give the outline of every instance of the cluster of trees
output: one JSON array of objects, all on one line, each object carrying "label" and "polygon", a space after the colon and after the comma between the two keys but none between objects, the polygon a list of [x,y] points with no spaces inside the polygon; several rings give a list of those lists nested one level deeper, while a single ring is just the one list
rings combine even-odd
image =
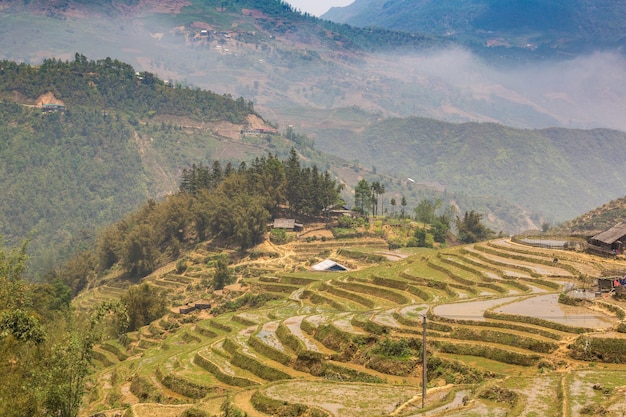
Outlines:
[{"label": "cluster of trees", "polygon": [[71,289],[60,281],[59,276],[50,274],[44,283],[29,283],[23,280],[26,262],[26,243],[10,249],[0,243],[0,372],[2,376],[0,387],[0,415],[9,417],[34,416],[74,417],[78,415],[85,390],[85,382],[92,370],[93,346],[104,339],[121,338],[126,332],[135,330],[162,316],[166,310],[166,302],[159,289],[145,283],[130,287],[119,301],[104,302],[88,315],[75,315],[70,305],[72,296]]},{"label": "cluster of trees", "polygon": [[[450,205],[444,207],[441,199],[422,199],[414,209],[415,215],[414,219],[423,225],[415,230],[413,244],[419,247],[430,247],[434,242],[445,243],[453,223],[456,228],[459,240],[464,243],[471,243],[489,239],[495,233],[482,223],[482,215],[474,211],[466,212],[462,218],[457,216],[455,207]],[[367,180],[361,179],[355,188],[355,211],[365,214],[370,212],[375,217],[378,213],[378,207],[380,202],[382,214],[386,214],[382,197],[385,192],[385,185],[375,181],[370,184]],[[405,208],[407,204],[406,198],[402,195],[400,218],[406,218]],[[393,216],[395,216],[396,201],[394,197],[390,201]]]},{"label": "cluster of trees", "polygon": [[57,273],[76,295],[91,278],[119,263],[131,276],[143,276],[151,272],[161,263],[177,258],[184,248],[209,238],[221,239],[224,244],[234,244],[243,251],[263,241],[271,217],[287,212],[298,217],[323,216],[325,208],[338,202],[341,188],[326,172],[320,173],[316,166],[302,167],[296,151],[292,149],[288,159],[284,161],[269,153],[267,157],[256,158],[251,164],[241,163],[236,169],[229,163],[223,169],[219,162],[213,162],[210,168],[203,165],[195,165],[183,172],[179,192],[158,203],[150,200],[134,213],[104,230],[98,235],[96,248],[84,251],[73,258]]},{"label": "cluster of trees", "polygon": [[[361,179],[355,188],[355,211],[365,214],[371,210],[371,214],[374,216],[378,215],[378,207],[382,200],[381,199],[385,192],[385,185],[377,181],[373,181],[370,185],[366,179]],[[384,214],[384,205],[381,204],[381,214]]]}]

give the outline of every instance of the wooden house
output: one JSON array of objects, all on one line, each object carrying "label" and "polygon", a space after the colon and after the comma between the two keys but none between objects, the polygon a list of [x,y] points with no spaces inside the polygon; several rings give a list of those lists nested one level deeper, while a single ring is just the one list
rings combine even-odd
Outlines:
[{"label": "wooden house", "polygon": [[279,218],[274,220],[272,227],[275,229],[283,229],[287,231],[302,231],[303,227],[303,224],[297,223],[295,219]]},{"label": "wooden house", "polygon": [[626,222],[620,222],[611,228],[596,235],[591,238],[589,243],[593,246],[596,252],[602,252],[615,255],[624,253],[624,242],[626,242]]}]

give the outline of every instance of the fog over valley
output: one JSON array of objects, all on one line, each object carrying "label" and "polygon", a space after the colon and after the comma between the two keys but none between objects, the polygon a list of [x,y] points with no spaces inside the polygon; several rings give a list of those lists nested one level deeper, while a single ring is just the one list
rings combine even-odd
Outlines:
[{"label": "fog over valley", "polygon": [[488,121],[521,128],[541,128],[557,126],[586,129],[600,127],[626,130],[626,120],[622,115],[626,106],[625,57],[615,52],[599,52],[556,61],[500,62],[493,64],[461,48],[426,48],[424,52],[378,53],[332,50],[314,42],[315,31],[303,28],[281,41],[259,32],[234,31],[230,35],[218,34],[199,39],[198,34],[206,24],[189,22],[184,26],[177,26],[166,18],[116,19],[73,18],[45,20],[46,31],[55,35],[43,37],[44,29],[27,25],[27,16],[8,17],[3,16],[5,30],[0,32],[0,38],[7,47],[0,51],[1,58],[37,64],[46,58],[73,59],[74,53],[79,52],[91,59],[115,58],[130,63],[139,71],[150,71],[163,79],[251,100],[262,115],[284,127],[289,124],[306,129],[312,124],[310,108],[323,110],[354,106],[384,116],[420,116],[455,122]]}]

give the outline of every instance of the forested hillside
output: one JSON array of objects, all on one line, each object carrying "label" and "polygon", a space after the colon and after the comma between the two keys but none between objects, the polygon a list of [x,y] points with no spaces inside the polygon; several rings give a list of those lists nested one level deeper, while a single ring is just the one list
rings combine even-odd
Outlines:
[{"label": "forested hillside", "polygon": [[[236,165],[270,153],[285,159],[293,146],[297,146],[308,163],[315,163],[332,172],[346,187],[343,192],[348,204],[352,204],[352,188],[364,177],[388,186],[386,199],[406,197],[409,211],[423,198],[440,198],[442,189],[426,184],[411,184],[377,172],[374,164],[366,166],[314,150],[314,141],[288,127],[284,136],[255,113],[251,102],[166,82],[147,72],[138,73],[129,65],[113,59],[91,60],[76,53],[72,61],[47,60],[39,67],[2,60],[0,67],[1,124],[0,129],[0,189],[5,197],[0,202],[0,232],[12,246],[30,235],[29,251],[32,255],[29,274],[40,277],[69,255],[87,247],[99,228],[114,222],[151,199],[157,199],[176,191],[185,168],[215,160]],[[490,225],[496,230],[523,230],[541,223],[540,213],[533,211],[534,221],[519,207],[498,197],[476,197],[466,194],[455,195],[449,193],[442,198],[463,210],[477,210],[488,215]]]},{"label": "forested hillside", "polygon": [[546,214],[554,221],[564,221],[613,199],[623,196],[626,192],[626,169],[621,161],[626,160],[626,133],[602,129],[586,130],[562,129],[529,130],[515,129],[491,123],[450,124],[429,119],[408,118],[404,119],[390,119],[374,124],[357,135],[344,131],[337,134],[326,130],[320,133],[316,142],[319,149],[327,153],[350,154],[365,165],[373,165],[398,177],[405,177],[438,183],[448,191],[476,196],[497,196],[506,201],[513,202],[528,210]]},{"label": "forested hillside", "polygon": [[[39,260],[49,268],[54,264],[55,258],[76,250],[93,239],[95,230],[120,218],[147,200],[175,190],[183,168],[206,160],[214,152],[220,152],[230,139],[209,128],[214,123],[221,123],[239,135],[239,130],[248,124],[249,115],[257,119],[251,103],[204,91],[166,84],[149,73],[137,74],[131,66],[116,60],[90,61],[78,53],[73,61],[48,60],[37,67],[5,61],[0,62],[0,120],[0,187],[3,197],[0,201],[0,232],[12,245],[31,235],[31,250],[39,253]],[[266,151],[253,142],[224,153],[226,159],[244,159],[248,153],[259,156]],[[289,148],[285,144],[282,148],[285,155]]]},{"label": "forested hillside", "polygon": [[139,209],[118,222],[104,229],[97,237],[97,243],[73,258],[54,275],[71,288],[75,296],[89,284],[94,284],[95,278],[113,266],[120,266],[132,278],[142,278],[168,262],[175,260],[195,245],[209,240],[227,247],[231,245],[243,254],[249,249],[263,242],[266,238],[267,226],[275,217],[288,216],[301,219],[322,218],[325,213],[324,209],[340,202],[340,187],[328,172],[320,172],[317,167],[302,167],[296,152],[292,149],[288,159],[281,161],[274,155],[258,158],[251,164],[241,163],[236,169],[229,163],[224,166],[217,160],[209,167],[201,165],[184,170],[181,181],[180,191],[160,202],[150,200]]}]

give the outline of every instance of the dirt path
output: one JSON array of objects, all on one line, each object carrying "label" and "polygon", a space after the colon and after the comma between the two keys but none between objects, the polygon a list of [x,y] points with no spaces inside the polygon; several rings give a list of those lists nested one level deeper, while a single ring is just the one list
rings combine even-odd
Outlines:
[{"label": "dirt path", "polygon": [[236,394],[233,399],[233,403],[242,411],[250,417],[268,417],[268,415],[257,410],[253,407],[251,402],[251,398],[254,392],[253,390],[247,390],[245,391],[241,391]]}]

